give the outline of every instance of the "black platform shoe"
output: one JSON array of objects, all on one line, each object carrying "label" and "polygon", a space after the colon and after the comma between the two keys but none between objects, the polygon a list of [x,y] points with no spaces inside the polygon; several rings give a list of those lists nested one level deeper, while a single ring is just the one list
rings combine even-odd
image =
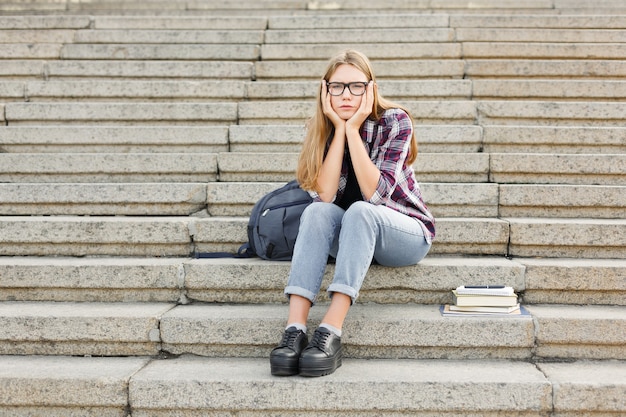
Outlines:
[{"label": "black platform shoe", "polygon": [[308,340],[306,335],[303,331],[299,330],[294,327],[290,327],[284,331],[281,343],[272,350],[270,356],[271,374],[278,376],[289,376],[299,374],[299,359],[302,351],[307,346]]},{"label": "black platform shoe", "polygon": [[301,376],[307,376],[314,377],[332,374],[342,363],[342,355],[341,338],[326,328],[318,328],[315,332],[311,341],[301,354],[299,364]]}]

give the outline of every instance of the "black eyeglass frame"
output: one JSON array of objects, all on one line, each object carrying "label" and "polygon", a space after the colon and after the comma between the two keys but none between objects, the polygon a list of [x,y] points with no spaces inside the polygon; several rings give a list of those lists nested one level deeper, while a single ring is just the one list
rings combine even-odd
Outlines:
[{"label": "black eyeglass frame", "polygon": [[[326,82],[327,92],[332,96],[341,96],[344,92],[347,87],[350,93],[351,94],[355,96],[361,96],[365,94],[367,90],[367,85],[370,83],[366,82],[352,82],[348,83],[336,82]],[[343,88],[340,94],[332,94],[330,91],[330,85],[333,85],[331,84],[338,85],[343,85]],[[359,94],[354,94],[350,86],[352,85],[361,85],[365,88],[364,89],[363,93]]]}]

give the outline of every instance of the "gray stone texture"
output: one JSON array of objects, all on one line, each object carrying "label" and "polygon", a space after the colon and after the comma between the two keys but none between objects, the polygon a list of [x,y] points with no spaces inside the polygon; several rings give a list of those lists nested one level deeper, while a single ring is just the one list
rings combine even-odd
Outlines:
[{"label": "gray stone texture", "polygon": [[[417,0],[225,1],[13,0],[0,3],[0,263],[0,359],[0,414],[10,416],[80,417],[301,416],[509,416],[610,417],[626,414],[625,367],[625,146],[626,7],[621,0]],[[343,367],[322,379],[271,377],[266,356],[280,338],[288,312],[284,290],[291,263],[243,259],[192,259],[196,251],[235,251],[247,240],[246,227],[252,205],[268,191],[295,177],[296,162],[321,76],[331,54],[349,46],[370,56],[382,95],[407,107],[413,115],[420,153],[414,166],[423,194],[437,221],[437,236],[430,254],[419,265],[393,269],[373,264],[345,324]],[[523,318],[442,317],[438,306],[452,302],[451,288],[466,285],[511,285],[531,314]],[[332,263],[327,266],[309,326],[309,334],[321,320],[329,299],[325,292],[335,271]]]},{"label": "gray stone texture", "polygon": [[95,126],[65,126],[22,126],[16,127],[8,126],[0,130],[0,152],[13,153],[115,153],[211,153],[228,151],[229,145],[229,128],[225,126],[113,126],[109,127]]}]

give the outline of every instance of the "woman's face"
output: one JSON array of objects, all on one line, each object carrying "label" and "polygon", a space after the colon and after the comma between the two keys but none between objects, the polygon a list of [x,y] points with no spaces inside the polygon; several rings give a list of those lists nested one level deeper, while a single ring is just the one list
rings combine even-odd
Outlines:
[{"label": "woman's face", "polygon": [[[359,107],[362,99],[366,95],[355,95],[350,92],[349,88],[346,87],[341,95],[335,96],[331,95],[331,105],[333,109],[342,119],[347,120],[353,116]],[[366,75],[354,66],[347,64],[339,65],[327,82],[332,83],[334,82],[346,84],[356,82],[368,82]]]}]

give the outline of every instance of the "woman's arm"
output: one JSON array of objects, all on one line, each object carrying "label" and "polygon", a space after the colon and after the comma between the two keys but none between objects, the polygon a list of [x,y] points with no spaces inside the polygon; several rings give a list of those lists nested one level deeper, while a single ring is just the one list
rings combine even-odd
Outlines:
[{"label": "woman's arm", "polygon": [[317,180],[318,189],[320,190],[318,193],[320,199],[325,202],[332,202],[337,194],[343,159],[345,146],[345,128],[339,129],[335,128],[335,133],[328,151],[321,167]]},{"label": "woman's arm", "polygon": [[372,113],[373,105],[374,90],[377,86],[371,81],[367,87],[366,94],[364,95],[359,108],[355,114],[347,121],[345,125],[347,141],[352,162],[359,186],[362,194],[365,200],[370,200],[377,188],[381,174],[380,171],[371,160],[360,135],[360,128],[367,118]]},{"label": "woman's arm", "polygon": [[335,128],[334,136],[321,167],[317,180],[317,185],[319,190],[318,194],[320,199],[325,202],[333,202],[338,190],[344,154],[346,135],[345,121],[340,118],[332,108],[330,100],[330,96],[327,91],[326,81],[322,80],[322,87],[321,91],[323,107],[325,115],[331,120]]}]

